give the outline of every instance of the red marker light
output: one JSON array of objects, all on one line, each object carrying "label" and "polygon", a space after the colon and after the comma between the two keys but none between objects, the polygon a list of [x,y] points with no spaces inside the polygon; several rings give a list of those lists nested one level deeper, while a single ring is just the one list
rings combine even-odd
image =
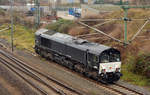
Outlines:
[{"label": "red marker light", "polygon": [[102,69],[102,73],[106,73],[106,69]]},{"label": "red marker light", "polygon": [[106,69],[104,69],[104,72],[106,72]]}]

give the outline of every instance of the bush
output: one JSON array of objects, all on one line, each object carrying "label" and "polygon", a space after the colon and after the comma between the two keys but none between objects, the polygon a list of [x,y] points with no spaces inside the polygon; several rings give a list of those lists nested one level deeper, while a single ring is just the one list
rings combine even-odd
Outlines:
[{"label": "bush", "polygon": [[68,30],[72,27],[74,26],[72,25],[75,25],[73,21],[61,19],[56,22],[52,24],[47,25],[46,28],[52,30],[63,33],[68,33]]},{"label": "bush", "polygon": [[17,12],[14,12],[13,19],[15,24],[19,24],[26,27],[31,28],[33,28],[35,25],[33,18],[29,18],[29,19],[24,16],[25,15],[21,15]]},{"label": "bush", "polygon": [[127,81],[133,84],[141,86],[150,86],[150,78],[149,80],[150,74],[150,64],[148,64],[150,61],[150,55],[146,54],[148,55],[141,54],[137,56],[133,56],[133,54],[129,53],[128,52],[126,60],[124,60],[124,63],[126,63],[126,64],[122,64],[122,70],[121,70],[123,74],[123,75],[122,79]]},{"label": "bush", "polygon": [[127,70],[136,74],[147,77],[148,78],[150,78],[150,54],[139,54],[138,56],[128,55],[127,59],[126,57],[127,61],[126,59],[127,64],[124,64],[127,66]]},{"label": "bush", "polygon": [[149,78],[150,78],[150,54],[142,54],[140,55],[136,58],[135,63],[134,71],[135,73],[143,75]]}]

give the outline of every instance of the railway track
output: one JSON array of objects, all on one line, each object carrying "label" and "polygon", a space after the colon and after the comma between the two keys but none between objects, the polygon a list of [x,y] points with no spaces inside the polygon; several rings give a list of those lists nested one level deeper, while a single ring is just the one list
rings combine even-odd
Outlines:
[{"label": "railway track", "polygon": [[[96,87],[105,89],[105,90],[113,93],[117,95],[145,95],[141,92],[139,92],[137,91],[124,86],[116,83],[112,84],[104,84],[98,81],[91,78],[86,77],[83,75],[79,73],[78,73],[75,71],[68,69],[67,67],[61,66],[62,68],[66,70],[67,71],[71,72],[87,80],[90,82],[95,83],[95,85]],[[59,64],[55,64],[54,62],[52,63],[58,66],[60,66]]]},{"label": "railway track", "polygon": [[105,89],[105,90],[113,93],[117,95],[145,95],[141,92],[139,92],[124,86],[116,83],[112,84],[104,84],[93,79],[92,79],[85,77],[84,78],[90,82],[96,83],[95,84],[95,86],[101,88]]},{"label": "railway track", "polygon": [[8,61],[1,59],[0,60],[1,64],[2,63],[13,72],[21,78],[26,82],[29,84],[39,92],[44,95],[47,95],[48,94],[45,90],[41,88],[37,85],[33,83],[31,83],[33,82],[29,80],[19,73],[17,73],[19,72],[15,70],[7,63],[6,62]]},{"label": "railway track", "polygon": [[[111,92],[117,95],[145,95],[143,94],[142,93],[131,89],[127,87],[123,86],[119,84],[116,84],[106,85],[94,80],[83,76],[83,75],[69,69],[63,66],[60,66],[67,71],[71,72],[79,76],[80,76],[85,79],[89,81],[90,82],[94,83],[96,87],[101,88],[102,88],[107,91]],[[24,64],[31,69],[33,69],[33,72],[34,71],[38,73],[39,73],[41,72],[39,72],[35,70],[33,68],[27,65],[23,62],[12,56],[8,54],[3,51],[0,51],[0,53],[4,55],[4,56],[11,57],[9,58],[13,61],[17,61],[22,64],[22,63]],[[59,85],[63,85],[61,86],[65,85],[63,84],[55,79],[49,76],[45,75],[41,73],[45,78],[46,76],[46,78],[55,82]],[[77,91],[78,94],[81,95],[87,95],[89,94],[84,94]],[[59,65],[57,64],[53,63],[56,65]],[[75,90],[73,89],[71,88],[71,90]],[[66,88],[68,88],[67,85]],[[69,88],[70,90],[70,87]]]},{"label": "railway track", "polygon": [[110,86],[110,87],[116,89],[121,91],[119,92],[123,91],[121,92],[127,92],[122,94],[128,95],[126,94],[131,95],[145,95],[140,92],[134,91],[136,90],[129,89],[129,88],[116,83],[116,84]]},{"label": "railway track", "polygon": [[[0,62],[20,77],[34,88],[40,92],[41,94],[46,95],[50,95],[49,92],[50,94],[49,90],[51,90],[57,94],[55,95],[89,95],[82,92],[81,92],[78,90],[68,86],[69,85],[64,84],[61,82],[50,76],[46,75],[45,74],[40,72],[32,67],[26,64],[22,61],[5,52],[1,50],[0,51]],[[31,79],[33,80],[37,82],[35,82],[31,81]],[[29,77],[30,77],[31,78],[29,81]],[[38,83],[38,84],[35,83],[39,82]],[[28,77],[24,77],[27,76],[28,76]]]},{"label": "railway track", "polygon": [[[117,95],[145,95],[143,94],[141,93],[143,92],[140,92],[133,90],[129,88],[116,83],[112,84],[104,84],[100,82],[99,82],[96,80],[89,78],[85,77],[82,75],[75,72],[73,73],[75,73],[80,76],[89,81],[90,82],[96,83],[95,84],[95,86],[101,88],[105,89],[105,90],[113,93]],[[70,71],[72,72],[74,71]]]}]

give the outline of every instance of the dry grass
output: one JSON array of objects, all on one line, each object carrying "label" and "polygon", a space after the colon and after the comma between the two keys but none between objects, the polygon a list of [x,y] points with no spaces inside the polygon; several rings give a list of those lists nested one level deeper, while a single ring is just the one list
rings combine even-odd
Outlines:
[{"label": "dry grass", "polygon": [[[124,39],[124,22],[122,21],[115,21],[113,22],[112,22],[108,24],[106,24],[97,28],[102,31],[103,31],[108,34],[123,41]],[[139,48],[139,51],[135,51],[133,52],[137,52],[141,51],[140,52],[142,51],[146,53],[149,52],[148,48],[150,48],[150,40],[148,40],[150,35],[150,24],[147,24],[139,36],[146,36],[142,38],[138,37],[135,39],[129,47],[134,47],[139,46],[136,48]],[[147,9],[130,9],[128,12],[128,17],[132,19],[136,19],[149,18],[150,14],[150,11]],[[128,34],[127,32],[128,36],[127,39],[130,40],[135,34],[138,30],[144,23],[146,21],[129,21],[128,24]],[[87,16],[86,19],[89,18],[89,19],[106,18],[123,18],[124,13],[121,9],[121,11],[117,11],[112,13],[101,15]],[[92,26],[99,23],[103,23],[101,22],[87,22],[87,24]],[[109,45],[111,46],[115,45],[116,43],[114,44],[114,41],[112,41],[108,40]],[[99,41],[93,37],[94,38],[89,38],[93,40],[90,41],[98,42],[102,42],[104,41]],[[126,50],[124,51],[122,51],[122,53],[126,52]],[[76,31],[80,30],[81,31],[80,29],[76,29]],[[88,31],[91,33],[91,30]],[[81,34],[79,33],[74,33],[77,34]],[[72,34],[74,34],[73,31]],[[86,31],[85,34],[87,33]],[[83,31],[82,33],[84,33]],[[101,40],[100,38],[99,40]]]},{"label": "dry grass", "polygon": [[[122,69],[123,69],[122,71],[124,75],[122,79],[133,83],[139,85],[143,86],[150,85],[148,82],[150,81],[145,76],[141,75],[134,74],[134,72],[130,71],[129,68],[135,69],[131,64],[136,63],[128,56],[130,56],[133,58],[137,58],[140,53],[141,53],[145,54],[150,53],[150,24],[147,24],[143,30],[133,42],[129,45],[125,47],[124,46],[120,44],[115,42],[116,41],[111,40],[104,36],[100,34],[101,35],[95,35],[85,39],[102,44],[103,44],[114,47],[120,50],[122,55],[122,61],[124,65],[123,65]],[[124,41],[124,22],[122,21],[115,21],[108,24],[106,24],[100,27],[98,27],[98,29],[103,31],[109,35],[110,35],[123,41]],[[128,12],[128,17],[132,19],[136,19],[149,18],[150,14],[150,11],[146,9],[130,9]],[[128,24],[128,35],[127,39],[130,40],[135,34],[138,30],[144,23],[146,21],[129,21]],[[122,18],[124,14],[123,11],[117,11],[110,14],[106,14],[101,16],[97,15],[98,16],[87,16],[86,19],[88,18],[92,19],[103,18]],[[75,35],[79,35],[82,34],[83,36],[84,31],[85,31],[85,34],[87,34],[87,30],[81,30],[80,28],[76,28],[74,31],[71,31],[71,34]],[[99,23],[103,23],[101,22],[87,22],[88,25],[92,26]],[[89,33],[93,33],[93,31],[89,29],[88,30]],[[75,28],[71,29],[73,30]],[[150,64],[148,65],[149,67],[150,65]]]},{"label": "dry grass", "polygon": [[86,34],[90,33],[89,32],[88,29],[87,29],[83,27],[77,26],[78,27],[71,28],[68,33],[69,34],[73,36],[81,35]]},{"label": "dry grass", "polygon": [[[15,29],[14,34],[14,44],[16,48],[21,49],[27,49],[31,51],[34,51],[33,46],[34,48],[34,34],[35,30],[33,28],[33,30],[20,25],[15,25],[14,28]],[[10,30],[6,30],[8,31],[0,32],[0,38],[8,40],[10,43]],[[0,30],[1,29],[2,29],[8,26],[6,23],[5,25],[1,26]]]},{"label": "dry grass", "polygon": [[[120,50],[122,54],[122,62],[125,64],[132,64],[132,60],[130,60],[129,56],[135,57],[140,53],[142,52],[146,54],[146,53],[150,53],[150,40],[147,39],[150,39],[150,25],[148,24],[144,29],[140,35],[140,36],[144,36],[144,38],[140,37],[136,38],[131,44],[126,47],[123,46],[123,45],[113,41],[102,35],[95,35],[85,39],[102,44],[103,44],[114,47]],[[17,48],[24,49],[28,49],[32,51],[33,51],[34,41],[34,30],[32,30],[20,25],[17,25],[15,29],[16,31],[14,36],[15,38],[15,45]],[[50,30],[51,29],[64,33],[69,33],[69,34],[74,36],[92,33],[94,33],[94,31],[87,28],[84,28],[79,25],[78,25],[73,22],[64,20],[61,20],[51,25],[47,26]],[[112,36],[121,40],[124,40],[124,25],[123,21],[116,21],[109,24],[104,25],[100,27],[98,27],[99,29]],[[130,11],[129,9],[129,18],[145,18],[149,16],[150,15],[150,11],[141,9],[137,9],[135,10],[131,9]],[[130,21],[132,22],[128,22],[128,40],[136,33],[138,29],[144,22],[145,21]],[[88,18],[119,18],[123,17],[123,11],[117,11],[115,12],[110,14],[106,14],[103,16],[91,16]],[[7,32],[1,32],[0,34],[0,38],[3,38],[8,40],[9,42],[10,40],[10,31],[5,31]],[[128,70],[124,70],[126,71],[123,71],[124,75],[123,79],[127,81],[129,77],[131,79],[130,75],[134,75],[132,72],[125,72]],[[130,81],[134,81],[136,85],[140,81],[135,81],[142,77],[140,76],[141,75],[137,76],[135,74],[134,79],[130,80]],[[102,22],[96,22],[90,23],[92,22],[88,22],[86,23],[92,26]],[[126,65],[122,67],[126,69],[130,66]],[[144,81],[144,85],[146,82],[148,80]],[[8,26],[6,25],[2,26],[4,27]]]}]

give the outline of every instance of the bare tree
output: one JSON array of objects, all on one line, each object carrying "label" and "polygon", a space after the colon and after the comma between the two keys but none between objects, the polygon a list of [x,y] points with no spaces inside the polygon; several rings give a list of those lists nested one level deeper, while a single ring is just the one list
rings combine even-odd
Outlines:
[{"label": "bare tree", "polygon": [[150,4],[150,0],[132,0],[132,4],[141,5],[146,5]]}]

